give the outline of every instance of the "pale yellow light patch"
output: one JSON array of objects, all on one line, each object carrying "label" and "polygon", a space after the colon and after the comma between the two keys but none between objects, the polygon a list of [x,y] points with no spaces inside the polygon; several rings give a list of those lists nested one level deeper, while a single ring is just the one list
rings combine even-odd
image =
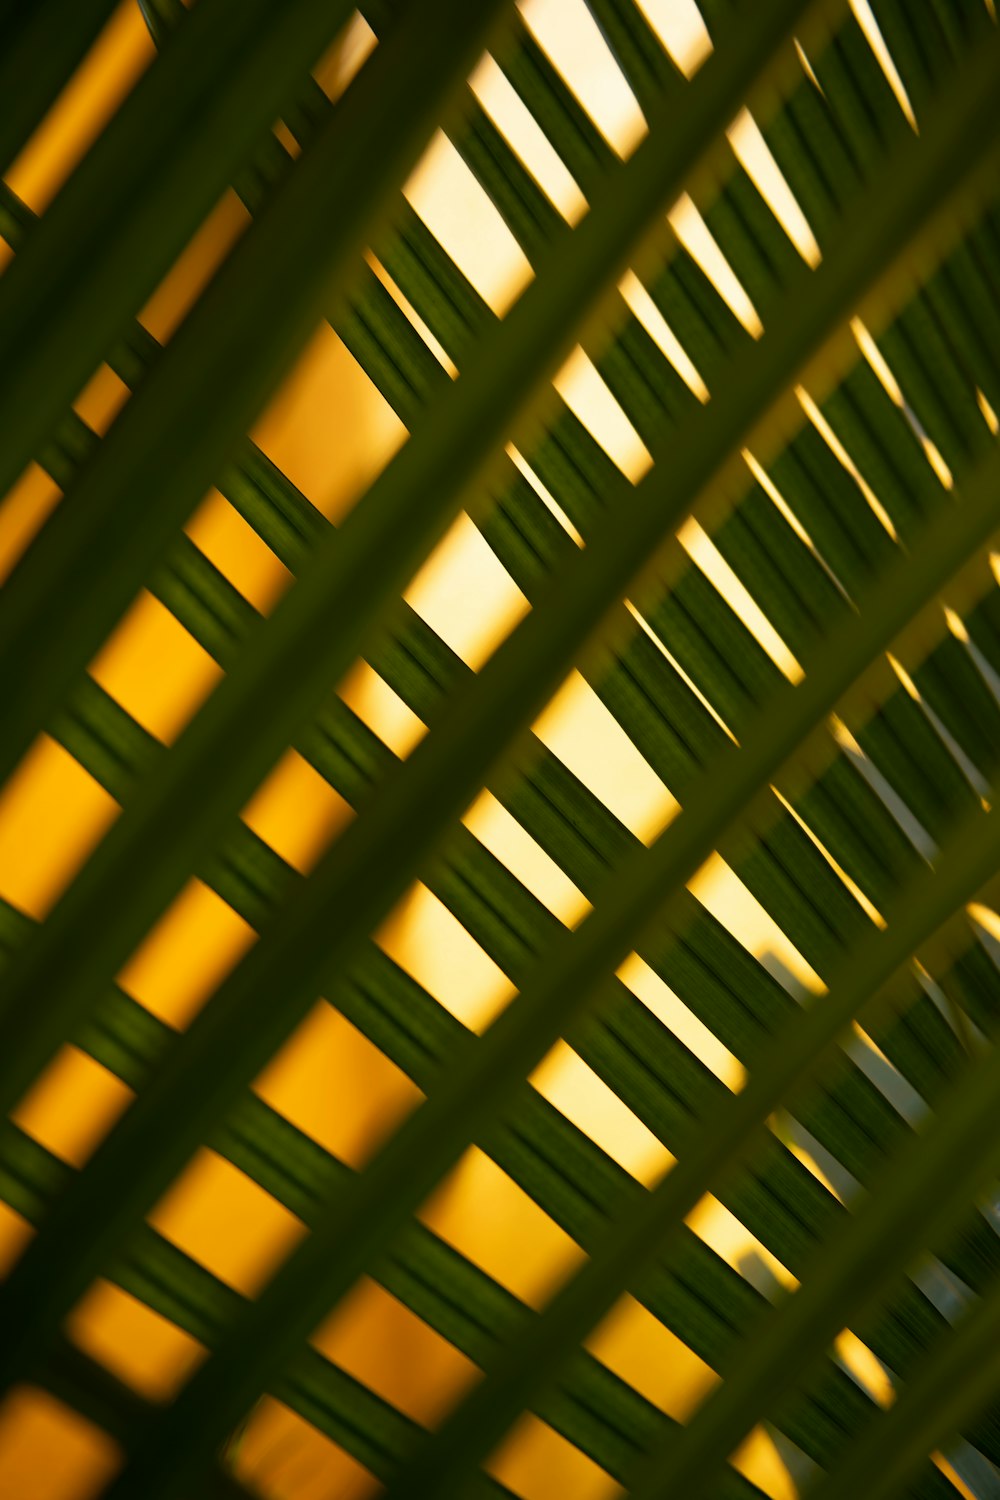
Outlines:
[{"label": "pale yellow light patch", "polygon": [[25,1218],[0,1199],[0,1275],[7,1276],[33,1237],[34,1229]]},{"label": "pale yellow light patch", "polygon": [[751,300],[695,204],[687,193],[683,192],[668,214],[669,223],[680,242],[699,266],[749,334],[758,339],[763,332],[763,325]]},{"label": "pale yellow light patch", "polygon": [[[840,1037],[842,1049],[866,1070],[870,1061],[874,1060],[891,1080],[889,1095],[895,1107],[912,1124],[921,1123],[926,1115],[927,1106],[921,1095],[903,1077],[889,1058],[857,1020],[852,1020]],[[951,1007],[953,1019],[957,1018],[955,1009]]]},{"label": "pale yellow light patch", "polygon": [[272,127],[273,134],[293,159],[297,159],[301,154],[301,148],[284,121],[278,120]]},{"label": "pale yellow light patch", "polygon": [[832,868],[873,923],[881,929],[885,929],[886,923],[882,915],[859,886],[837,861],[808,825],[778,789],[772,785],[771,789],[778,800],[822,855],[827,864]]},{"label": "pale yellow light patch", "polygon": [[531,1414],[524,1414],[484,1466],[493,1477],[524,1500],[552,1500],[555,1495],[564,1500],[616,1500],[627,1493],[607,1473],[552,1428]]},{"label": "pale yellow light patch", "polygon": [[677,1421],[686,1422],[701,1402],[720,1381],[712,1368],[634,1298],[626,1293],[585,1340],[586,1349],[648,1400]]},{"label": "pale yellow light patch", "polygon": [[336,100],[354,77],[374,50],[377,43],[376,35],[360,12],[355,12],[324,53],[312,71],[312,76],[331,100]]},{"label": "pale yellow light patch", "polygon": [[[948,1459],[940,1451],[930,1454],[930,1460],[934,1465],[949,1481],[963,1500],[979,1500],[979,1496],[964,1482]],[[992,0],[987,0],[988,6],[992,6]]]},{"label": "pale yellow light patch", "polygon": [[859,317],[853,317],[850,326],[856,342],[866,360],[894,404],[902,410],[905,406],[905,400],[896,378],[871,333]]},{"label": "pale yellow light patch", "polygon": [[447,136],[438,130],[402,190],[406,199],[459,269],[497,315],[502,317],[533,277],[532,267],[501,215]]},{"label": "pale yellow light patch", "polygon": [[201,1148],[147,1217],[152,1226],[178,1247],[244,1295],[255,1295],[306,1232],[300,1221],[242,1172],[207,1148]]},{"label": "pale yellow light patch", "polygon": [[370,1471],[310,1423],[276,1400],[266,1396],[256,1406],[235,1450],[234,1465],[238,1478],[268,1500],[330,1500],[334,1494],[338,1500],[372,1500],[381,1487]]},{"label": "pale yellow light patch", "polygon": [[186,533],[199,549],[260,613],[267,615],[292,580],[292,575],[250,525],[214,487],[185,526]]},{"label": "pale yellow light patch", "polygon": [[340,521],[405,440],[406,428],[328,324],[322,322],[252,430],[251,438],[328,520]]},{"label": "pale yellow light patch", "polygon": [[587,209],[587,201],[572,175],[528,108],[493,57],[487,52],[469,79],[469,86],[482,108],[539,186],[569,224],[575,224]]},{"label": "pale yellow light patch", "polygon": [[608,1155],[644,1185],[649,1186],[665,1173],[674,1162],[674,1157],[621,1099],[565,1042],[558,1041],[528,1077],[532,1086]]},{"label": "pale yellow light patch", "polygon": [[63,1046],[11,1113],[11,1118],[28,1134],[61,1159],[76,1167],[81,1167],[133,1099],[133,1091],[100,1064],[73,1045]]},{"label": "pale yellow light patch", "polygon": [[10,779],[0,788],[0,896],[31,916],[43,918],[118,815],[119,805],[63,748],[44,734],[35,741]]},{"label": "pale yellow light patch", "polygon": [[453,378],[458,375],[458,368],[429,326],[420,315],[379,260],[371,251],[366,251],[365,260],[400,309],[448,374]]},{"label": "pale yellow light patch", "polygon": [[250,223],[250,216],[233,189],[228,189],[201,225],[138,315],[139,321],[158,342],[165,343],[172,335]]},{"label": "pale yellow light patch", "polygon": [[690,80],[710,55],[713,49],[710,36],[699,9],[693,0],[638,0],[638,6],[659,38],[677,68]]},{"label": "pale yellow light patch", "polygon": [[954,480],[950,469],[935,443],[924,434],[920,439],[923,450],[937,478],[946,490],[952,490],[954,486]]},{"label": "pale yellow light patch", "polygon": [[772,954],[789,973],[792,978],[813,994],[825,993],[825,985],[774,921],[734,872],[718,854],[713,854],[688,884],[691,892],[724,927],[757,958]]},{"label": "pale yellow light patch", "polygon": [[471,520],[462,512],[408,585],[404,596],[407,602],[435,632],[472,668],[477,670],[528,611],[528,601]]},{"label": "pale yellow light patch", "polygon": [[99,1427],[37,1387],[16,1386],[0,1404],[0,1493],[12,1500],[93,1500],[121,1467],[123,1454],[115,1441]]},{"label": "pale yellow light patch", "polygon": [[148,731],[165,744],[173,741],[222,677],[222,669],[158,600],[143,590],[88,668],[95,681]]},{"label": "pale yellow light patch", "polygon": [[579,673],[573,670],[532,727],[537,738],[573,772],[634,834],[648,844],[657,836],[677,812],[677,802],[588,683]]},{"label": "pale yellow light patch", "polygon": [[590,909],[590,902],[554,860],[488,790],[484,790],[465,813],[462,820],[466,828],[554,915],[567,926],[574,927]]},{"label": "pale yellow light patch", "polygon": [[213,891],[198,879],[191,879],[119,972],[118,982],[129,995],[170,1026],[183,1030],[224,978],[249,949],[256,937],[253,928]]},{"label": "pale yellow light patch", "polygon": [[206,1351],[203,1345],[168,1320],[120,1288],[100,1280],[92,1286],[66,1319],[66,1332],[74,1344],[124,1382],[149,1400],[162,1401],[172,1398],[205,1357]]},{"label": "pale yellow light patch", "polygon": [[850,326],[860,350],[892,401],[907,417],[939,482],[950,491],[953,487],[953,477],[938,448],[926,434],[910,409],[897,380],[873,337],[860,318],[854,317]]},{"label": "pale yellow light patch", "polygon": [[789,1472],[771,1436],[762,1426],[757,1426],[746,1438],[731,1457],[732,1466],[752,1483],[756,1485],[773,1500],[799,1500],[800,1491]]},{"label": "pale yellow light patch", "polygon": [[729,1089],[737,1092],[746,1081],[746,1070],[737,1058],[681,1000],[638,954],[632,953],[617,970],[618,977],[647,1008]]},{"label": "pale yellow light patch", "polygon": [[787,503],[763,467],[749,449],[743,448],[741,454],[752,475],[774,504],[799,539],[815,556],[820,557],[811,537]]},{"label": "pale yellow light patch", "polygon": [[686,1217],[685,1222],[690,1229],[719,1256],[751,1282],[755,1281],[755,1267],[787,1291],[798,1287],[798,1281],[778,1259],[714,1196],[707,1193]]},{"label": "pale yellow light patch", "polygon": [[688,675],[645,618],[629,600],[625,600],[625,607],[640,626],[643,632],[653,643],[705,709],[733,743],[737,743],[736,738],[714,707],[701,691],[697,684]]},{"label": "pale yellow light patch", "polygon": [[971,919],[979,925],[996,940],[1000,942],[1000,916],[988,906],[978,902],[973,902],[968,905],[967,910]]},{"label": "pale yellow light patch", "polygon": [[553,385],[570,409],[627,477],[636,484],[651,467],[652,459],[638,433],[600,375],[590,358],[581,347],[577,346],[554,378]]},{"label": "pale yellow light patch", "polygon": [[101,364],[73,403],[73,409],[79,417],[99,435],[104,435],[128,398],[130,390],[116,373],[106,364]]},{"label": "pale yellow light patch", "polygon": [[818,243],[805,215],[771,152],[755,119],[747,109],[742,109],[727,132],[729,143],[738,161],[805,262],[815,268],[822,258]]},{"label": "pale yellow light patch", "polygon": [[892,653],[886,653],[889,664],[909,697],[917,702],[921,702],[921,695],[914,681],[905,667]]},{"label": "pale yellow light patch", "polygon": [[976,388],[977,403],[991,433],[995,436],[1000,432],[1000,420],[983,392]]},{"label": "pale yellow light patch", "polygon": [[0,504],[0,585],[4,582],[34,537],[62,497],[62,491],[37,463],[31,462]]},{"label": "pale yellow light patch", "polygon": [[155,47],[140,10],[133,0],[122,0],[85,58],[5,176],[8,186],[37,213],[42,212],[155,56]]},{"label": "pale yellow light patch", "polygon": [[536,40],[606,139],[622,158],[628,157],[647,132],[647,125],[637,102],[590,12],[582,0],[518,0],[521,14]]},{"label": "pale yellow light patch", "polygon": [[824,93],[810,61],[800,41],[797,37],[794,44],[797,56],[804,72],[816,89],[822,94]]},{"label": "pale yellow light patch", "polygon": [[876,1403],[883,1409],[890,1407],[896,1399],[896,1391],[883,1366],[869,1348],[849,1329],[844,1328],[834,1340],[834,1350],[845,1368],[853,1374]]},{"label": "pale yellow light patch", "polygon": [[831,714],[828,721],[828,727],[837,744],[847,751],[854,757],[859,758],[864,757],[864,752],[856,739],[842,719],[837,714]]},{"label": "pale yellow light patch", "polygon": [[320,325],[252,430],[251,436],[266,455],[328,519],[339,523],[405,440],[407,430],[330,326],[325,322]]},{"label": "pale yellow light patch", "polygon": [[810,1173],[817,1180],[840,1202],[844,1203],[845,1199],[837,1187],[824,1171],[813,1154],[808,1150],[793,1136],[782,1135],[781,1138],[786,1148]]},{"label": "pale yellow light patch", "polygon": [[899,540],[890,515],[862,475],[853,460],[828,423],[814,400],[803,387],[797,386],[795,393],[797,398],[806,415],[842,466],[855,482],[875,515],[894,542]]},{"label": "pale yellow light patch", "polygon": [[242,819],[258,836],[299,872],[308,873],[324,851],[353,817],[353,810],[343,797],[295,750],[289,749],[272,770],[241,812]]},{"label": "pale yellow light patch", "polygon": [[517,448],[512,444],[507,444],[506,449],[507,454],[541,500],[578,547],[584,546],[584,539],[579,531],[547,487]]},{"label": "pale yellow light patch", "polygon": [[336,689],[340,698],[374,734],[400,758],[405,758],[426,733],[426,726],[391,687],[363,660],[358,660]]},{"label": "pale yellow light patch", "polygon": [[325,1001],[316,1004],[254,1082],[254,1091],[270,1106],[352,1168],[359,1170],[423,1098],[417,1086],[372,1042]]},{"label": "pale yellow light patch", "polygon": [[909,97],[870,5],[869,0],[850,0],[853,13],[908,122],[916,132],[918,126]]},{"label": "pale yellow light patch", "polygon": [[762,610],[737,576],[708,535],[694,517],[690,517],[677,532],[678,540],[698,567],[714,586],[788,681],[798,683],[804,675],[801,666]]},{"label": "pale yellow light patch", "polygon": [[310,1342],[331,1361],[408,1416],[427,1427],[437,1425],[480,1375],[479,1368],[450,1342],[371,1279],[364,1277],[313,1334]]},{"label": "pale yellow light patch", "polygon": [[969,633],[966,629],[966,621],[946,604],[945,609],[945,623],[955,638],[965,645],[969,645]]},{"label": "pale yellow light patch", "polygon": [[378,946],[418,983],[428,990],[450,1013],[475,1032],[482,1032],[514,996],[516,988],[443,903],[420,882],[412,886],[374,936]]},{"label": "pale yellow light patch", "polygon": [[625,302],[676,372],[696,397],[703,403],[709,401],[709,391],[702,377],[646,288],[633,271],[628,271],[619,284],[619,290]]},{"label": "pale yellow light patch", "polygon": [[478,1148],[469,1148],[448,1177],[419,1210],[418,1217],[430,1229],[531,1306],[541,1309],[556,1287],[579,1268],[585,1253],[542,1209]]}]

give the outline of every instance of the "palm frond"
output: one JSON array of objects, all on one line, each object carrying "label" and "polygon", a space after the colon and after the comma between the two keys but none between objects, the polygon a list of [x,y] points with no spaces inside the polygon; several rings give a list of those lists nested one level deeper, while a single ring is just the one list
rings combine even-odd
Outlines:
[{"label": "palm frond", "polygon": [[[639,145],[614,148],[548,52],[533,9],[375,0],[360,9],[378,43],[339,98],[327,98],[317,62],[350,13],[346,6],[144,5],[160,54],[41,215],[3,185],[0,230],[14,257],[0,280],[0,442],[5,490],[35,461],[63,493],[0,592],[5,798],[16,799],[26,753],[45,734],[122,810],[47,913],[1,901],[0,1199],[34,1230],[1,1286],[4,1390],[30,1381],[115,1439],[123,1457],[104,1492],[115,1498],[253,1492],[254,1466],[229,1439],[264,1394],[283,1403],[399,1496],[512,1493],[496,1453],[528,1412],[635,1495],[752,1496],[763,1474],[728,1462],[761,1422],[819,1470],[816,1494],[991,1495],[1000,1463],[1000,1375],[993,1354],[1000,1248],[990,1212],[1000,981],[990,925],[1000,858],[993,793],[1000,768],[1000,607],[991,556],[998,528],[1000,44],[988,2],[701,4],[708,56],[679,71],[647,6],[586,0],[614,75],[643,113]],[[406,441],[336,527],[247,433],[323,317],[409,432]],[[426,1096],[363,1167],[349,1165],[263,1098],[258,1081],[320,997]],[[582,1267],[534,1309],[421,1217],[473,1145],[586,1253]],[[485,1374],[433,1432],[309,1340],[367,1276]],[[206,1146],[303,1223],[309,1232],[249,1297],[148,1219]],[[216,688],[169,747],[96,679],[93,659],[143,589],[222,671]],[[180,1031],[128,994],[122,968],[194,877],[257,935]],[[525,289],[498,313],[399,189],[440,127],[529,267]],[[403,595],[463,510],[527,605],[522,619],[475,669]],[[372,940],[418,880],[518,992],[480,1034]],[[547,741],[539,717],[573,669],[676,807],[659,833],[628,826]],[[74,1342],[74,1310],[103,1277],[210,1351],[166,1405],[155,1404]],[[15,102],[0,132],[3,162],[13,161],[94,40],[111,8],[47,3],[13,26],[0,71]],[[626,1293],[722,1381],[681,1423],[595,1352],[594,1332]],[[21,1105],[69,1043],[135,1094],[83,1164],[71,1163],[34,1134]],[[305,874],[238,815],[289,746],[355,814]],[[536,1069],[562,1041],[674,1164],[647,1186],[603,1148],[599,1127],[547,1099]],[[174,334],[160,343],[144,327],[141,307],[230,183],[250,213],[249,225]],[[294,581],[263,613],[183,528],[212,483]],[[591,908],[571,924],[462,820],[483,789]],[[809,1001],[713,910],[704,870],[720,858],[823,990]],[[578,208],[559,207],[478,94],[462,83],[487,44],[493,69],[573,183]],[[795,1281],[769,1297],[686,1220],[711,1196]],[[400,756],[345,702],[344,674],[361,658],[428,732]],[[560,371],[577,349],[642,451],[630,478],[573,403]],[[103,360],[130,394],[101,437],[71,405]],[[851,1328],[900,1392],[888,1413],[830,1351]],[[650,1010],[621,967],[633,953],[680,1010]],[[967,1304],[961,1315],[913,1269],[930,1254]],[[711,1067],[705,1037],[734,1061],[728,1082]]]}]

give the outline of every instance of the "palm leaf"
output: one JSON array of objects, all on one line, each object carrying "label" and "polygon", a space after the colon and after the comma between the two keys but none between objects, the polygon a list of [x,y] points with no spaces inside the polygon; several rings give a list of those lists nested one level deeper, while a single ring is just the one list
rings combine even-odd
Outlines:
[{"label": "palm leaf", "polygon": [[[65,493],[0,595],[8,797],[17,798],[21,756],[44,730],[123,811],[43,922],[3,903],[1,1199],[36,1231],[2,1285],[4,1386],[31,1380],[117,1439],[126,1457],[109,1495],[246,1494],[258,1480],[234,1433],[269,1392],[399,1494],[509,1494],[489,1455],[529,1410],[636,1495],[758,1493],[725,1459],[761,1421],[829,1475],[819,1493],[955,1495],[953,1479],[986,1496],[1000,1458],[1000,1378],[991,1355],[1000,1247],[978,1197],[990,1183],[1000,981],[984,922],[999,862],[991,789],[1000,770],[1000,615],[989,553],[997,527],[1000,294],[996,111],[1000,59],[991,5],[874,3],[879,37],[838,4],[701,5],[715,50],[684,82],[645,11],[628,0],[587,0],[614,63],[645,114],[648,135],[622,162],[525,21],[489,7],[373,3],[362,8],[379,44],[334,107],[307,71],[347,13],[309,4],[255,10],[202,0],[189,16],[168,2],[145,7],[162,53],[40,219],[5,186],[0,227],[15,256],[0,289],[7,353],[0,408],[6,485],[34,458]],[[245,433],[323,313],[411,436],[336,529]],[[362,1170],[354,1170],[263,1100],[252,1084],[321,995],[428,1097]],[[415,1216],[472,1143],[589,1254],[584,1266],[536,1312]],[[487,1373],[431,1437],[391,1399],[323,1355],[308,1337],[365,1274]],[[205,1144],[305,1223],[310,1233],[250,1300],[142,1219]],[[117,985],[120,968],[194,874],[260,936],[180,1035]],[[176,743],[166,748],[86,668],[143,586],[226,674]],[[440,124],[535,273],[505,316],[496,315],[398,189]],[[462,508],[532,607],[477,672],[399,596]],[[681,808],[648,848],[539,736],[537,717],[573,665]],[[418,877],[520,993],[479,1037],[370,939]],[[102,1275],[213,1352],[170,1403],[157,1408],[74,1344],[68,1313]],[[583,1344],[625,1291],[724,1380],[682,1426]],[[78,1170],[21,1124],[19,1101],[68,1041],[136,1092],[135,1102]],[[289,745],[358,813],[305,877],[236,815]],[[677,1162],[650,1191],[526,1080],[559,1037]],[[32,73],[0,135],[10,162],[97,34],[107,8],[47,6],[13,28],[2,76]],[[162,350],[134,315],[229,182],[254,222]],[[685,886],[717,849],[828,992],[806,1007]],[[296,582],[266,619],[180,528],[212,481]],[[499,71],[588,201],[572,230],[477,97],[456,85],[489,37]],[[573,931],[458,819],[484,786],[594,907]],[[653,460],[633,484],[550,382],[577,340]],[[708,1192],[802,1284],[775,1305],[683,1221]],[[807,265],[754,180],[727,151],[724,131],[746,103],[812,232],[820,263]],[[633,950],[749,1075],[735,1092],[613,972]],[[360,653],[430,733],[399,759],[332,689]],[[764,326],[757,338],[662,215],[686,188]],[[828,1351],[850,1326],[902,1390],[887,1416]],[[102,358],[133,393],[103,438],[69,404]],[[930,1250],[972,1303],[962,1320],[905,1270]],[[730,572],[705,575],[675,533],[692,511]],[[704,406],[656,339],[664,318],[711,397]],[[794,659],[793,686],[746,610],[750,599]],[[643,278],[644,314],[619,281],[630,268]],[[927,1460],[962,1431],[949,1471]],[[848,1202],[802,1161],[802,1139]],[[912,132],[889,79],[893,69],[920,130]],[[859,1016],[869,1043],[845,1041]]]}]

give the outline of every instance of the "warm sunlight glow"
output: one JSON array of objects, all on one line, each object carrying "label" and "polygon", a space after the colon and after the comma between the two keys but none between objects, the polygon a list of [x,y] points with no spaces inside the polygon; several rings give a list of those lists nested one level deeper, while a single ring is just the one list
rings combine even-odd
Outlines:
[{"label": "warm sunlight glow", "polygon": [[585,351],[578,346],[564,364],[553,381],[555,388],[571,410],[591,433],[623,472],[635,483],[645,475],[653,460],[635,429],[614,397]]},{"label": "warm sunlight glow", "polygon": [[709,400],[709,391],[701,376],[645,287],[636,275],[629,271],[619,285],[619,290],[628,306],[691,391],[704,403]]},{"label": "warm sunlight glow", "polygon": [[810,225],[779,168],[754,118],[748,110],[742,109],[728,132],[728,139],[737,159],[806,263],[813,267],[820,263],[821,253]]},{"label": "warm sunlight glow", "polygon": [[678,69],[688,78],[692,78],[713,51],[710,35],[701,14],[694,0],[638,0],[639,7],[658,36]]},{"label": "warm sunlight glow", "polygon": [[[869,0],[850,0],[852,10],[868,42],[877,61],[892,89],[908,122],[915,131],[918,127],[910,100],[874,15]],[[993,0],[986,0],[987,5],[991,5]]]},{"label": "warm sunlight glow", "polygon": [[680,542],[691,558],[724,598],[789,682],[797,683],[803,676],[802,668],[775,629],[699,523],[692,517],[687,520],[677,534]]},{"label": "warm sunlight glow", "polygon": [[754,306],[693,201],[687,194],[682,194],[668,214],[670,224],[681,243],[700,267],[746,330],[756,339],[763,333],[763,326]]},{"label": "warm sunlight glow", "polygon": [[529,29],[607,140],[623,158],[629,156],[646,132],[646,123],[636,100],[617,64],[584,0],[518,0],[518,7]]},{"label": "warm sunlight glow", "polygon": [[540,186],[569,224],[576,224],[588,207],[584,195],[540,126],[493,57],[487,53],[469,80],[469,86],[487,114]]},{"label": "warm sunlight glow", "polygon": [[501,215],[447,136],[439,130],[405,185],[404,194],[413,209],[495,313],[502,316],[532,278],[531,267]]},{"label": "warm sunlight glow", "polygon": [[852,477],[875,515],[893,540],[898,541],[898,535],[887,510],[863,477],[853,460],[826,420],[817,404],[805,389],[799,385],[796,389],[796,396],[805,413],[843,467]]}]

